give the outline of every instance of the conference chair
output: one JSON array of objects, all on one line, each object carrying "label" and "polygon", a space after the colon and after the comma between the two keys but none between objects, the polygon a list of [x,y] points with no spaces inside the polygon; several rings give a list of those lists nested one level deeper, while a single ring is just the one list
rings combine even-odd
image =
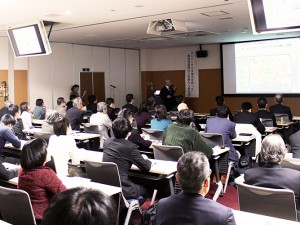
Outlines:
[{"label": "conference chair", "polygon": [[28,193],[25,191],[17,189],[13,189],[2,187],[0,185],[0,211],[2,218],[2,220],[8,223],[15,225],[36,225],[36,223],[32,207]]},{"label": "conference chair", "polygon": [[49,143],[49,140],[52,134],[49,132],[34,132],[34,138],[38,138],[43,139],[48,143]]},{"label": "conference chair", "polygon": [[[108,185],[110,185],[122,188],[119,172],[118,168],[116,164],[111,162],[100,162],[84,161],[85,163],[87,176],[92,182],[96,182]],[[129,223],[130,218],[133,211],[138,209],[141,214],[142,211],[138,200],[142,199],[141,195],[139,198],[135,199],[125,199],[125,198],[122,192],[121,194],[121,205],[123,205],[128,209],[124,225],[128,225]]]},{"label": "conference chair", "polygon": [[162,130],[150,129],[146,128],[142,128],[142,133],[146,135],[149,135],[150,136],[150,140],[161,141],[163,140],[164,132]]},{"label": "conference chair", "polygon": [[282,162],[281,163],[281,167],[286,168],[288,168],[300,171],[300,159],[296,158],[284,158]]},{"label": "conference chair", "polygon": [[294,192],[290,190],[286,189],[277,189],[261,187],[250,185],[245,184],[243,176],[241,176],[237,178],[236,177],[235,181],[237,185],[239,202],[240,206],[240,210],[243,211],[275,217],[296,221],[297,221],[297,213]]},{"label": "conference chair", "polygon": [[182,147],[178,146],[160,145],[151,145],[153,146],[154,158],[154,159],[170,161],[178,161],[178,160],[184,153]]},{"label": "conference chair", "polygon": [[276,113],[274,113],[275,118],[277,122],[281,122],[282,119],[283,121],[284,122],[288,122],[289,121],[289,117],[288,114]]},{"label": "conference chair", "polygon": [[[102,149],[103,149],[103,147],[104,139],[108,137],[108,128],[104,125],[97,125],[89,123],[82,123],[83,127],[84,127],[84,131],[85,133],[100,134],[99,143],[99,148]],[[98,146],[97,147],[98,149]]]},{"label": "conference chair", "polygon": [[[217,162],[218,161],[219,172],[222,173],[226,174],[226,178],[225,183],[223,188],[223,192],[226,193],[226,190],[228,185],[230,174],[231,169],[234,167],[234,163],[229,161],[229,154],[228,152],[214,158]],[[215,133],[203,133],[201,132],[200,134],[203,139],[207,145],[211,146],[212,148],[216,146],[222,147],[224,144],[223,136],[221,134]]]},{"label": "conference chair", "polygon": [[261,122],[264,126],[265,127],[273,127],[274,125],[273,124],[273,120],[268,118],[260,118]]}]

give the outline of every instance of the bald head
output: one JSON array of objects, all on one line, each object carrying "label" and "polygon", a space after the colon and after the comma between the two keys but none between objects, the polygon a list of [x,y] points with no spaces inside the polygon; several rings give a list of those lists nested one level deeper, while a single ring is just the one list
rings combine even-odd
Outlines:
[{"label": "bald head", "polygon": [[274,99],[277,104],[281,104],[282,103],[284,98],[283,99],[283,94],[276,94],[274,98]]},{"label": "bald head", "polygon": [[170,79],[166,79],[165,82],[166,87],[167,86],[171,86],[172,84],[171,80]]}]

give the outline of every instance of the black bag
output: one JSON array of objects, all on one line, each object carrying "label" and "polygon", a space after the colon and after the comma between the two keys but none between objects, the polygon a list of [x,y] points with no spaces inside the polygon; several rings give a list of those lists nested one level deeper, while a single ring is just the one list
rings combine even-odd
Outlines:
[{"label": "black bag", "polygon": [[157,204],[152,204],[154,205],[151,205],[148,209],[143,211],[142,214],[142,223],[140,224],[145,225],[155,225],[156,208]]}]

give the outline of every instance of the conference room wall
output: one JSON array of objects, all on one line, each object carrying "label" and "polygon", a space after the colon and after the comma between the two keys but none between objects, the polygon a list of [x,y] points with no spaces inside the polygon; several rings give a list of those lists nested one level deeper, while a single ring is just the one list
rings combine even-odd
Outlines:
[{"label": "conference room wall", "polygon": [[[141,50],[141,79],[142,99],[144,100],[154,92],[149,88],[152,86],[146,84],[152,83],[155,89],[159,89],[164,85],[165,74],[174,81],[174,85],[179,86],[183,91],[185,87],[184,83],[185,65],[185,48],[170,48],[166,49],[145,49]],[[215,96],[222,94],[221,64],[220,61],[220,45],[216,44],[217,45],[203,45],[203,49],[208,50],[208,58],[199,58],[198,62],[199,66],[199,98],[187,98],[186,101],[191,108],[198,112],[208,112],[211,108],[215,107]],[[257,97],[237,97],[225,97],[226,104],[230,107],[232,111],[239,110],[242,102],[249,101],[253,104],[253,112],[258,110],[256,103]],[[300,97],[286,97],[284,103],[291,107],[292,113],[295,115],[300,115],[300,107],[296,107],[300,100]],[[269,106],[274,104],[273,97],[267,97],[269,104]]]},{"label": "conference room wall", "polygon": [[[79,83],[79,75],[83,68],[88,68],[92,71],[105,73],[105,89],[106,97],[110,97],[110,85],[113,81],[119,89],[115,99],[118,106],[125,104],[125,95],[128,91],[134,93],[138,98],[140,94],[140,85],[130,85],[132,81],[138,82],[140,78],[139,65],[139,51],[135,50],[115,49],[80,45],[60,43],[51,43],[52,50],[52,54],[45,56],[16,59],[12,56],[10,47],[7,37],[0,37],[0,68],[10,71],[19,70],[28,70],[28,79],[29,101],[34,108],[36,98],[40,97],[44,99],[45,105],[49,108],[56,106],[56,98],[62,96],[68,99],[71,85],[75,83]],[[13,80],[9,78],[8,86],[13,88]],[[14,89],[10,88],[10,99],[14,99],[13,97]]]}]

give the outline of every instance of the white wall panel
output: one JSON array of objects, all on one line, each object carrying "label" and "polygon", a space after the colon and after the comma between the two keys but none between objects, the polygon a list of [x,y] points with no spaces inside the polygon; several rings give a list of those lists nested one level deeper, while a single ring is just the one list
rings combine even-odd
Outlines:
[{"label": "white wall panel", "polygon": [[74,47],[70,44],[65,44],[55,43],[57,44],[52,44],[52,57],[53,84],[52,82],[53,88],[53,107],[57,106],[56,105],[56,101],[58,97],[64,97],[67,102],[69,100],[70,92],[71,92],[70,88],[73,84],[73,52],[72,47]]},{"label": "white wall panel", "polygon": [[8,50],[9,42],[7,37],[0,37],[0,70],[8,70],[9,63],[9,59]]},{"label": "white wall panel", "polygon": [[[19,58],[15,58],[13,55],[14,58],[14,70],[28,70],[28,57]],[[11,53],[13,54],[13,52]]]},{"label": "white wall panel", "polygon": [[[125,50],[123,49],[110,49],[110,85],[113,85],[117,87],[114,91],[114,96],[115,102],[117,107],[122,107],[126,102],[125,98],[126,94],[125,89]],[[110,88],[111,90],[111,94],[112,92],[112,88]]]},{"label": "white wall panel", "polygon": [[126,50],[126,58],[125,56],[126,62],[126,78],[125,83],[126,87],[125,91],[127,95],[129,93],[133,94],[136,100],[136,104],[135,104],[139,109],[139,105],[141,101],[140,82],[139,60],[139,51],[135,50]]},{"label": "white wall panel", "polygon": [[[110,78],[109,56],[109,48],[97,47],[93,47],[93,71],[96,72],[104,72],[105,74],[105,94],[106,98],[109,97],[110,93]],[[106,99],[97,99],[100,101],[104,101]]]},{"label": "white wall panel", "polygon": [[42,98],[47,108],[52,108],[52,86],[53,80],[52,82],[53,67],[52,54],[47,56],[30,57],[29,60],[28,86],[29,92],[29,101],[31,108],[31,110],[33,110],[35,106],[35,102],[37,98]]},{"label": "white wall panel", "polygon": [[80,77],[79,75],[81,71],[82,73],[82,68],[88,68],[92,69],[92,48],[94,47],[90,46],[80,45],[73,45],[73,50],[74,64],[73,83],[71,83],[70,87],[70,89],[73,84],[80,84]]}]

